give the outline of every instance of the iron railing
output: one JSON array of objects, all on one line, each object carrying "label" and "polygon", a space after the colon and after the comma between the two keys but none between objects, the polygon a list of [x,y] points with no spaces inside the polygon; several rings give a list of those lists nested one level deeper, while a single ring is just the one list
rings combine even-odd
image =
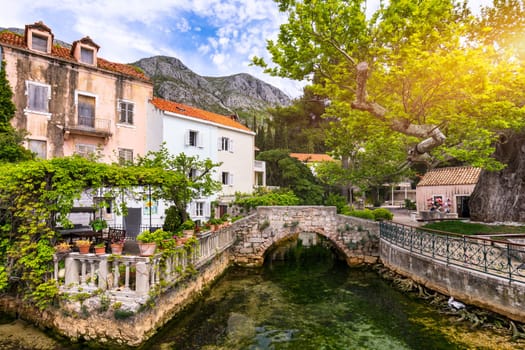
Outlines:
[{"label": "iron railing", "polygon": [[484,237],[457,235],[439,231],[409,226],[388,222],[380,222],[380,239],[414,253],[448,264],[514,281],[525,283],[525,245],[502,240],[495,240]]}]

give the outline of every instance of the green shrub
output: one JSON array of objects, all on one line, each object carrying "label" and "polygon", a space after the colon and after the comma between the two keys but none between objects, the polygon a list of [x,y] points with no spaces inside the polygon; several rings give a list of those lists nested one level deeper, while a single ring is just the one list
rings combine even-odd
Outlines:
[{"label": "green shrub", "polygon": [[372,212],[375,221],[392,220],[393,218],[393,213],[388,210],[389,209],[383,208],[377,208],[372,211]]},{"label": "green shrub", "polygon": [[412,210],[416,210],[416,203],[413,201],[407,198],[404,201],[404,207],[407,209]]},{"label": "green shrub", "polygon": [[365,219],[372,220],[376,220],[372,211],[368,209],[364,209],[366,210],[354,210],[350,211],[348,215]]},{"label": "green shrub", "polygon": [[339,214],[348,215],[351,211],[346,201],[346,198],[338,194],[333,193],[329,193],[326,199],[325,200],[325,205],[328,206],[336,206],[338,215]]}]

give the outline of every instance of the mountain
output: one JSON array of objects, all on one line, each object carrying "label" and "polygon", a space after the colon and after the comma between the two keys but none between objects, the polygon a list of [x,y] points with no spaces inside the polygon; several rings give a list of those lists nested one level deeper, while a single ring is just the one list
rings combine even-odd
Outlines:
[{"label": "mountain", "polygon": [[198,75],[186,66],[178,58],[163,56],[155,56],[149,58],[145,58],[131,64],[140,68],[151,78],[154,84],[154,94],[159,97],[225,115],[237,114],[242,118],[251,121],[254,115],[260,116],[267,113],[266,109],[270,107],[291,105],[291,99],[279,89],[252,76],[244,73],[223,77],[206,77]]}]

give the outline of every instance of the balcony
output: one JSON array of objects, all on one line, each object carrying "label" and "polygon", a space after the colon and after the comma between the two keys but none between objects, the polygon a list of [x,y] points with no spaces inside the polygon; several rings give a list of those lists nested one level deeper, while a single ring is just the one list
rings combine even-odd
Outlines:
[{"label": "balcony", "polygon": [[105,119],[85,117],[79,117],[69,122],[65,129],[65,139],[70,134],[90,136],[104,138],[106,139],[112,136],[111,129],[110,131],[111,120]]},{"label": "balcony", "polygon": [[265,172],[265,163],[266,162],[262,161],[255,160],[254,163],[254,171],[259,172]]}]

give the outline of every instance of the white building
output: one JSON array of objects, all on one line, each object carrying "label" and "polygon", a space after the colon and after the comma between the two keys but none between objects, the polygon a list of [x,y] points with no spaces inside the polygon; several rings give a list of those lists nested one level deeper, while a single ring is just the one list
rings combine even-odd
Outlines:
[{"label": "white building", "polygon": [[[181,153],[191,156],[198,156],[200,160],[209,159],[215,163],[223,162],[221,166],[217,169],[214,175],[223,185],[221,192],[214,196],[198,199],[191,203],[188,212],[193,220],[203,222],[210,219],[212,202],[217,202],[216,216],[220,216],[227,212],[227,203],[232,200],[236,192],[251,193],[256,185],[264,185],[264,183],[255,183],[256,179],[262,177],[256,172],[263,172],[263,180],[265,167],[258,162],[255,169],[255,133],[232,117],[217,114],[186,105],[157,98],[153,98],[149,104],[147,138],[147,150],[158,151],[164,141],[170,153],[175,155]],[[151,221],[152,225],[161,225],[164,221],[166,204],[153,202],[150,211],[146,204],[142,211],[143,222],[147,225]]]}]

